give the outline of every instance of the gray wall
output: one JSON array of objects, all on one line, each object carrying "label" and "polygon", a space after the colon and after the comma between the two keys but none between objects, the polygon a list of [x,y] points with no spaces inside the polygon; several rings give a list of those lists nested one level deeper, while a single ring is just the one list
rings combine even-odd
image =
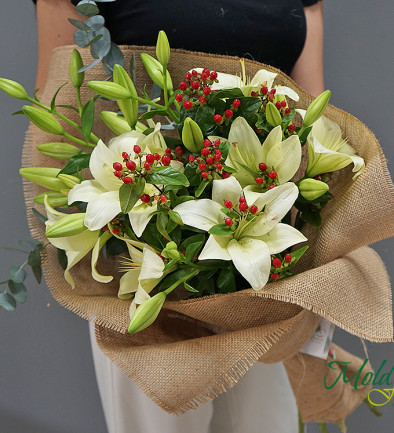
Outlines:
[{"label": "gray wall", "polygon": [[[87,323],[61,307],[51,298],[45,285],[38,286],[31,278],[28,283],[29,301],[12,313],[0,312],[0,433],[55,433],[106,432],[93,370],[89,344]],[[366,0],[325,0],[325,57],[326,87],[333,91],[332,104],[350,112],[363,121],[374,131],[383,148],[392,172],[394,153],[392,142],[393,107],[394,93],[392,79],[394,73],[392,20],[394,16],[394,4],[392,0],[382,0],[373,4]],[[10,117],[9,114],[19,109],[20,104],[1,93],[0,98],[1,169],[0,246],[15,246],[18,239],[28,235],[19,169],[22,143],[28,122],[21,116]],[[0,76],[12,78],[22,83],[29,91],[33,90],[37,50],[34,8],[29,0],[1,0],[0,27]],[[394,407],[386,405],[383,419],[377,419],[364,408],[358,410],[349,418],[350,431],[362,433],[372,431],[390,432],[394,423]],[[378,366],[384,358],[390,365],[394,365],[394,353],[392,344],[368,344],[372,364]],[[9,265],[23,262],[24,256],[18,253],[1,250],[0,280],[6,279]],[[358,339],[339,330],[334,337],[336,342],[363,356],[361,344]],[[394,246],[392,240],[376,243],[375,248],[382,256],[393,279],[394,263],[390,250]],[[316,426],[311,426],[307,432],[318,431]]]}]

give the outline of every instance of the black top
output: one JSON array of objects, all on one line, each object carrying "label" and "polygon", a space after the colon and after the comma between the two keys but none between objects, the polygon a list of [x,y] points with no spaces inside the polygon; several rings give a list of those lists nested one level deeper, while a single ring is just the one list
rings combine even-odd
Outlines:
[{"label": "black top", "polygon": [[[163,29],[168,36],[171,47],[218,54],[225,54],[249,58],[275,66],[289,75],[304,46],[306,34],[306,23],[303,7],[317,3],[320,0],[215,0],[201,0],[186,3],[178,0],[118,0],[114,2],[98,3],[101,13],[105,19],[113,41],[118,44],[155,45],[158,32]],[[80,0],[71,0],[74,5]]]}]

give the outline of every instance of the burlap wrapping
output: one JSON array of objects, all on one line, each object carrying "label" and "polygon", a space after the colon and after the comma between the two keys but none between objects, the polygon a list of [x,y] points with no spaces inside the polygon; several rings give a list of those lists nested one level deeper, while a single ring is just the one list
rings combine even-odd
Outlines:
[{"label": "burlap wrapping", "polygon": [[[74,290],[66,283],[52,247],[48,251],[44,265],[45,278],[52,294],[59,303],[84,318],[95,322],[97,340],[104,353],[144,390],[149,397],[168,412],[181,413],[214,397],[233,385],[258,360],[269,363],[285,360],[291,382],[297,384],[297,353],[310,337],[322,316],[355,335],[377,342],[392,341],[393,333],[390,283],[384,266],[378,255],[366,245],[393,235],[393,188],[382,151],[373,134],[358,119],[330,105],[325,114],[339,123],[350,143],[365,160],[367,168],[356,181],[352,181],[350,167],[335,174],[329,186],[335,197],[322,213],[324,224],[321,230],[305,230],[310,248],[299,267],[300,273],[288,279],[269,284],[258,293],[252,290],[183,301],[167,301],[157,322],[141,333],[131,336],[127,334],[129,301],[117,300],[118,280],[117,271],[118,259],[114,258],[99,265],[99,270],[106,275],[113,273],[116,279],[110,284],[99,284],[90,277],[90,258],[85,258],[71,271],[77,283]],[[339,404],[326,416],[324,403],[329,394],[321,387],[316,387],[316,381],[308,380],[303,386],[298,402],[305,419],[323,421],[344,418],[360,401],[358,393],[347,392],[344,408]],[[180,82],[186,71],[197,66],[235,74],[240,72],[239,60],[235,58],[173,50],[169,66],[174,83]],[[73,46],[54,49],[47,85],[41,97],[48,102],[59,86],[67,81],[68,62]],[[23,153],[23,166],[56,166],[57,162],[35,151],[37,144],[59,140],[31,125],[28,131]],[[276,83],[291,86],[299,93],[301,100],[298,107],[306,107],[313,99],[281,71],[246,59],[246,71],[250,76],[263,67],[278,73]],[[25,194],[30,228],[34,237],[43,240],[43,227],[32,215],[33,197],[43,190],[25,181]],[[154,55],[154,48],[144,47],[124,47],[127,65],[133,52],[137,58],[136,84],[139,90],[150,81],[139,60],[138,53],[147,52]],[[59,93],[58,104],[74,104],[72,85],[66,87]],[[97,119],[94,132],[106,142],[114,135]],[[86,73],[87,80],[98,80],[106,77],[100,66]],[[326,361],[315,361],[310,364],[318,378],[326,368]],[[308,391],[321,397],[314,399],[315,403],[305,409],[302,400]],[[329,399],[342,400],[343,392],[339,388],[331,392]],[[115,108],[111,103],[100,101],[98,110]],[[91,61],[88,51],[83,50],[84,63]],[[88,89],[83,89],[83,100],[93,95]],[[307,376],[311,372],[307,361]],[[217,333],[218,328],[226,332]]]}]

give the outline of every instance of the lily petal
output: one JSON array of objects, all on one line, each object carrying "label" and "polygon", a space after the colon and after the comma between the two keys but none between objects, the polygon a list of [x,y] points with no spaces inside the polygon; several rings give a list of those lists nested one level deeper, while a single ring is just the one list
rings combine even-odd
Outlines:
[{"label": "lily petal", "polygon": [[238,241],[234,239],[230,241],[227,248],[234,265],[241,274],[251,285],[254,290],[261,290],[267,282],[270,274],[271,261],[269,248],[263,241],[255,239],[243,238]]},{"label": "lily petal", "polygon": [[303,242],[307,241],[307,238],[300,232],[296,229],[289,225],[281,223],[278,223],[270,232],[259,238],[261,240],[265,242],[270,250],[270,254],[276,254],[281,252],[293,245]]},{"label": "lily petal", "polygon": [[214,259],[228,261],[232,259],[227,250],[227,246],[231,240],[231,237],[223,236],[218,236],[210,235],[210,236],[198,258],[200,260],[205,260]]},{"label": "lily petal", "polygon": [[133,230],[137,237],[140,237],[145,229],[149,222],[152,217],[149,215],[157,210],[157,203],[154,202],[152,205],[145,204],[139,200],[130,212],[128,213],[131,226]]},{"label": "lily petal", "polygon": [[95,180],[86,180],[81,183],[76,185],[69,191],[68,198],[68,204],[70,205],[75,202],[79,201],[84,202],[88,202],[106,192],[107,190],[102,187],[100,183]]},{"label": "lily petal", "polygon": [[139,284],[138,280],[140,269],[131,269],[122,276],[120,280],[118,294],[118,298],[125,299],[129,298],[131,293],[135,293],[138,289]]},{"label": "lily petal", "polygon": [[284,95],[295,101],[298,101],[299,99],[299,95],[292,89],[288,87],[278,85],[280,86],[275,86],[276,94],[279,95]]},{"label": "lily petal", "polygon": [[118,161],[121,156],[116,154],[111,150],[100,140],[92,152],[90,160],[89,167],[91,173],[95,179],[104,189],[109,190],[118,190],[122,184],[122,181],[114,176],[113,172],[114,172],[112,165],[114,162]]},{"label": "lily petal", "polygon": [[212,200],[218,203],[223,207],[225,200],[230,200],[234,205],[238,203],[239,199],[242,194],[242,188],[236,178],[231,175],[228,179],[215,180],[213,181],[212,196]]},{"label": "lily petal", "polygon": [[178,205],[174,209],[174,211],[178,212],[181,217],[184,224],[207,231],[213,226],[224,222],[225,214],[220,210],[223,206],[216,202],[208,199],[202,199],[198,200],[191,200]]},{"label": "lily petal", "polygon": [[96,230],[101,228],[105,225],[121,212],[119,197],[119,191],[109,191],[102,194],[94,199],[89,201],[86,211],[85,221],[85,225],[91,230]]},{"label": "lily petal", "polygon": [[96,267],[99,255],[99,253],[101,249],[104,245],[112,236],[113,235],[109,232],[105,232],[102,236],[100,236],[95,245],[92,251],[91,264],[92,276],[94,280],[99,282],[102,283],[108,283],[112,281],[113,280],[113,276],[106,276],[102,275],[97,271]]}]

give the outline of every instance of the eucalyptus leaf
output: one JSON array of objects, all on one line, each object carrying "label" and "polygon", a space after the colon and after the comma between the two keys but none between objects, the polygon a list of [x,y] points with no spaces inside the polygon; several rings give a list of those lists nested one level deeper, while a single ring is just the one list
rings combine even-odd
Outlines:
[{"label": "eucalyptus leaf", "polygon": [[32,208],[32,212],[35,217],[41,222],[42,222],[44,225],[47,220],[47,218],[34,208]]},{"label": "eucalyptus leaf", "polygon": [[84,72],[89,69],[95,66],[101,62],[102,60],[100,57],[89,64],[84,66],[77,71],[80,72]]},{"label": "eucalyptus leaf", "polygon": [[16,301],[14,297],[11,294],[2,292],[1,294],[0,292],[0,306],[4,308],[7,311],[14,311],[16,307]]},{"label": "eucalyptus leaf", "polygon": [[150,99],[153,100],[161,97],[162,91],[162,89],[155,83],[154,82],[152,88],[151,92]]},{"label": "eucalyptus leaf", "polygon": [[39,243],[38,241],[32,238],[25,238],[20,240],[19,239],[18,244],[21,246],[25,246],[31,249],[33,248],[34,249]]},{"label": "eucalyptus leaf", "polygon": [[99,9],[94,1],[87,0],[83,0],[76,5],[76,10],[79,14],[89,16],[93,16],[98,14],[99,13]]},{"label": "eucalyptus leaf", "polygon": [[34,266],[33,268],[32,266],[32,271],[35,278],[38,284],[40,284],[42,280],[42,270],[41,266]]},{"label": "eucalyptus leaf", "polygon": [[59,173],[60,174],[65,174],[72,175],[88,167],[89,167],[90,158],[91,154],[87,153],[87,154],[82,153],[84,154],[79,154],[72,157],[69,160],[64,167]]},{"label": "eucalyptus leaf", "polygon": [[81,21],[70,18],[68,18],[68,21],[74,26],[80,30],[85,31],[89,31],[92,29],[86,23]]},{"label": "eucalyptus leaf", "polygon": [[104,26],[105,20],[103,16],[101,15],[94,15],[96,16],[92,16],[86,20],[86,24],[84,25],[87,25],[88,29],[84,29],[86,30],[90,29],[94,31],[98,31],[99,30]]},{"label": "eucalyptus leaf", "polygon": [[91,44],[91,53],[92,57],[96,58],[102,58],[106,56],[109,52],[111,48],[111,39],[109,31],[104,27],[101,28],[101,29],[96,32],[94,32],[96,39],[96,37],[101,35],[101,36],[98,40]]},{"label": "eucalyptus leaf", "polygon": [[28,259],[28,265],[32,267],[37,267],[41,266],[41,255],[40,253],[43,248],[43,246],[42,244],[38,244],[29,254]]},{"label": "eucalyptus leaf", "polygon": [[140,198],[143,193],[145,186],[145,180],[141,178],[137,178],[132,184],[124,184],[120,187],[119,192],[119,196],[121,208],[122,213],[126,214],[131,211],[131,210]]},{"label": "eucalyptus leaf", "polygon": [[8,286],[12,295],[17,302],[22,303],[22,304],[26,302],[27,298],[27,290],[24,284],[22,283],[16,283],[11,280],[8,280]]},{"label": "eucalyptus leaf", "polygon": [[63,270],[65,270],[67,267],[68,263],[68,259],[65,251],[61,249],[57,248],[57,258],[60,265]]},{"label": "eucalyptus leaf", "polygon": [[104,64],[104,69],[105,69],[107,73],[112,74],[114,65],[117,64],[121,65],[123,68],[124,64],[124,56],[122,52],[116,44],[112,43],[111,42],[111,47],[108,53],[103,59]]},{"label": "eucalyptus leaf", "polygon": [[83,48],[87,46],[88,46],[89,42],[91,38],[88,36],[93,33],[91,32],[87,32],[78,29],[78,30],[75,31],[74,34],[73,38],[76,45]]},{"label": "eucalyptus leaf", "polygon": [[23,283],[26,278],[27,275],[25,270],[19,266],[17,265],[12,265],[9,270],[9,271],[10,280],[18,284]]}]

